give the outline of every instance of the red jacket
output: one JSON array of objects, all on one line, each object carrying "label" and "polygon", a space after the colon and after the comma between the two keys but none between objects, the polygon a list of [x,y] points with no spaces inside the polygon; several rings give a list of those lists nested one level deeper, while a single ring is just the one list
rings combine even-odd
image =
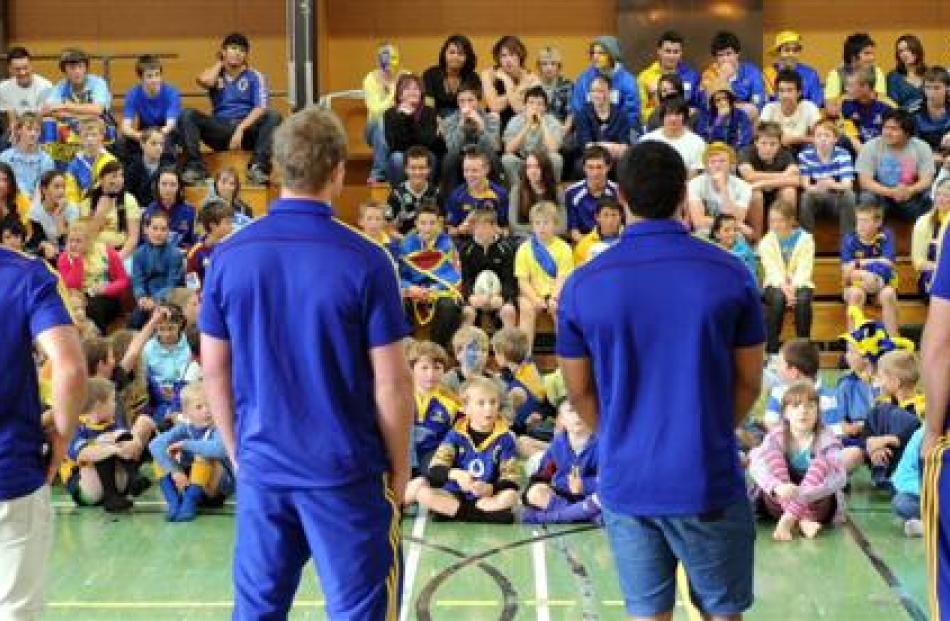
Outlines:
[{"label": "red jacket", "polygon": [[[120,298],[129,290],[130,280],[119,253],[111,247],[105,244],[108,260],[108,281],[102,294],[112,298]],[[64,250],[57,259],[57,267],[67,288],[82,291],[84,287],[84,263],[82,257],[73,258]]]}]

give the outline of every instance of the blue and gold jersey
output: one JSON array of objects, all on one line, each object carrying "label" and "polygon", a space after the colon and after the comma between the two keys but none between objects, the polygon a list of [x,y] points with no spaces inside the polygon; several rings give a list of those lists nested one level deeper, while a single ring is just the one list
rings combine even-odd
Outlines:
[{"label": "blue and gold jersey", "polygon": [[455,189],[451,194],[446,202],[445,208],[446,212],[446,224],[453,226],[460,226],[475,209],[489,209],[496,212],[498,225],[502,227],[508,227],[508,204],[509,199],[507,189],[491,181],[482,192],[476,192],[464,184]]},{"label": "blue and gold jersey", "polygon": [[502,369],[499,377],[505,385],[507,392],[519,388],[525,391],[526,399],[514,414],[514,426],[519,429],[523,428],[528,418],[532,413],[537,412],[543,416],[548,413],[547,402],[543,379],[535,363],[530,360],[525,360],[513,373],[509,368]]},{"label": "blue and gold jersey", "polygon": [[418,457],[431,453],[437,449],[457,420],[461,406],[455,395],[440,387],[428,394],[415,393],[414,447]]},{"label": "blue and gold jersey", "polygon": [[877,262],[861,265],[860,269],[874,273],[881,277],[886,284],[897,287],[897,274],[893,267],[896,257],[896,252],[893,233],[890,229],[885,228],[875,235],[874,239],[868,242],[861,240],[856,233],[850,233],[843,238],[841,249],[841,260],[844,264],[867,259],[889,259],[892,265],[887,265]]},{"label": "blue and gold jersey", "polygon": [[64,483],[78,467],[85,465],[80,462],[79,455],[82,450],[97,443],[97,439],[103,434],[126,429],[115,420],[100,423],[91,422],[86,416],[80,416],[79,424],[73,437],[68,444],[66,456],[60,468],[60,475]]},{"label": "blue and gold jersey", "polygon": [[[442,466],[465,470],[476,480],[495,485],[501,481],[511,482],[516,488],[518,480],[517,451],[515,436],[510,432],[507,423],[499,419],[488,437],[476,446],[470,434],[467,420],[461,419],[454,426],[440,445],[432,459],[431,467]],[[460,489],[454,481],[449,480],[443,489],[452,493],[460,493]],[[466,498],[475,499],[474,495],[466,493]]]},{"label": "blue and gold jersey", "polygon": [[569,437],[566,431],[560,431],[553,439],[543,456],[535,479],[547,480],[555,491],[563,495],[570,495],[569,478],[572,472],[576,472],[583,482],[583,495],[589,495],[597,492],[598,459],[597,436],[592,434],[579,453],[572,448]]}]

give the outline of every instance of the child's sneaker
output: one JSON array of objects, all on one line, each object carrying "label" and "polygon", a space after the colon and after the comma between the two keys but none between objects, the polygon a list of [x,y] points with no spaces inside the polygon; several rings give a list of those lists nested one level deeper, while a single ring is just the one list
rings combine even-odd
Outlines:
[{"label": "child's sneaker", "polygon": [[923,524],[920,519],[909,519],[904,522],[904,532],[906,537],[911,538],[917,538],[922,537],[924,533]]}]

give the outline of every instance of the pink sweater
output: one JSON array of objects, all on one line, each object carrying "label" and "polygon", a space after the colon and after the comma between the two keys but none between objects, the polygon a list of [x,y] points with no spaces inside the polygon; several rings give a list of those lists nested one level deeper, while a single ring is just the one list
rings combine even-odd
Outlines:
[{"label": "pink sweater", "polygon": [[[114,298],[120,298],[129,290],[130,280],[119,254],[115,249],[103,244],[107,256],[108,268],[108,280],[102,294]],[[85,270],[83,257],[72,257],[64,250],[57,259],[57,267],[68,289],[85,290]]]}]

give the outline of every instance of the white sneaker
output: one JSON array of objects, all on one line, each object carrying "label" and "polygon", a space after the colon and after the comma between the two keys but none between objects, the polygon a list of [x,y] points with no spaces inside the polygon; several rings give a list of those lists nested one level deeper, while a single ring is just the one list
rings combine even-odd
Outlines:
[{"label": "white sneaker", "polygon": [[909,519],[904,522],[904,532],[906,537],[911,538],[918,538],[923,536],[924,532],[922,521],[919,519]]}]

